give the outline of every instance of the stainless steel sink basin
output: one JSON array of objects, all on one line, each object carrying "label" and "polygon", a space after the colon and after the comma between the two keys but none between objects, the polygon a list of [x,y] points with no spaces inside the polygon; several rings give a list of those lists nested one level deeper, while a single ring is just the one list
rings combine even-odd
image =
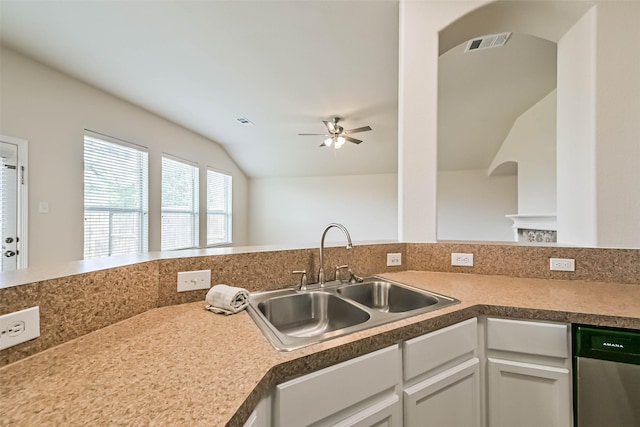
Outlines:
[{"label": "stainless steel sink basin", "polygon": [[368,277],[362,283],[350,284],[335,282],[329,282],[322,288],[310,284],[311,290],[304,291],[289,289],[250,293],[248,313],[271,342],[276,349],[284,351],[292,350],[384,324],[442,308],[459,302],[458,300],[377,277]]},{"label": "stainless steel sink basin", "polygon": [[368,307],[383,312],[397,313],[410,311],[434,305],[438,303],[438,299],[432,296],[419,291],[400,286],[387,281],[377,280],[339,287],[336,291],[342,296],[348,298]]},{"label": "stainless steel sink basin", "polygon": [[312,337],[363,323],[371,317],[368,313],[354,305],[332,294],[324,292],[306,292],[270,298],[258,304],[258,308],[271,325],[281,333],[293,337]]}]

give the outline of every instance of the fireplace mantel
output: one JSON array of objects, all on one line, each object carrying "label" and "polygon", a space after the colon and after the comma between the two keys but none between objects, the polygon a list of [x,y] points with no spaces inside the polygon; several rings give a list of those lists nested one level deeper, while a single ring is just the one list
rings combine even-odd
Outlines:
[{"label": "fireplace mantel", "polygon": [[[513,221],[514,241],[537,242],[543,242],[556,241],[557,225],[557,218],[555,214],[514,214],[505,216]],[[528,232],[529,237],[526,236]]]}]

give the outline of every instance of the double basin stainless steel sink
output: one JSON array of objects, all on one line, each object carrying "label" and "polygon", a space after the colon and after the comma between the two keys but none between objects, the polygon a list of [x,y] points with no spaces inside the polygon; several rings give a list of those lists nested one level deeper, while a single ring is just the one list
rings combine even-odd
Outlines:
[{"label": "double basin stainless steel sink", "polygon": [[455,299],[377,277],[367,277],[363,282],[354,284],[335,282],[330,282],[321,287],[304,291],[289,289],[250,293],[248,313],[277,350],[289,351],[337,337],[442,308],[460,302]]}]

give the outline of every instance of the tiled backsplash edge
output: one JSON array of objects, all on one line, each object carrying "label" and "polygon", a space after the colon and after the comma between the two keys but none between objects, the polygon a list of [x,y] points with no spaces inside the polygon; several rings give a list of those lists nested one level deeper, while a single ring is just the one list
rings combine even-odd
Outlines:
[{"label": "tiled backsplash edge", "polygon": [[[156,307],[204,300],[207,290],[177,293],[176,286],[177,272],[207,269],[212,271],[211,285],[222,283],[246,288],[250,291],[284,288],[296,285],[298,278],[290,274],[292,270],[307,269],[310,283],[316,281],[318,266],[318,249],[300,249],[158,260],[0,289],[0,315],[38,305],[41,311],[41,336],[37,339],[0,351],[0,367]],[[520,277],[601,281],[640,284],[640,250],[611,249],[564,248],[464,243],[397,243],[356,246],[351,251],[339,246],[325,249],[325,272],[332,281],[335,266],[347,264],[360,276],[392,271],[414,270],[501,275]],[[576,272],[549,272],[550,257],[576,259]],[[474,253],[474,267],[451,267],[451,252]],[[402,267],[386,267],[386,253],[402,253]]]}]

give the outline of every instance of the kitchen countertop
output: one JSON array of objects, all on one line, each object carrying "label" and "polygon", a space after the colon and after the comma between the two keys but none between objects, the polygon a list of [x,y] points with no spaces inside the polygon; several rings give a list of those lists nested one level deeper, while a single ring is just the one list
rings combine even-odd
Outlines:
[{"label": "kitchen countertop", "polygon": [[276,384],[295,377],[478,315],[487,315],[632,328],[640,330],[640,285],[593,282],[530,279],[497,276],[409,271],[383,274],[387,278],[459,299],[459,304],[290,352],[276,352],[245,311],[229,317],[204,311],[204,301],[154,309],[4,367],[0,369],[0,426],[58,425],[190,425],[241,426],[262,396]]}]

